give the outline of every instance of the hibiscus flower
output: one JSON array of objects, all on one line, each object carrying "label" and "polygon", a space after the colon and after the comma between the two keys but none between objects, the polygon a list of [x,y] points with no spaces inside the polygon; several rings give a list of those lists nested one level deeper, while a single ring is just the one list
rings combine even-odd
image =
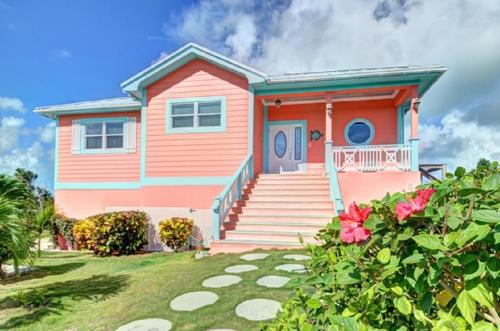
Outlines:
[{"label": "hibiscus flower", "polygon": [[430,189],[418,190],[416,191],[417,195],[414,199],[411,199],[405,202],[398,202],[396,206],[395,212],[397,217],[400,222],[415,214],[424,210],[427,205],[429,201],[431,196],[433,195],[436,190],[433,188],[428,188]]},{"label": "hibiscus flower", "polygon": [[361,242],[365,240],[370,236],[371,232],[369,229],[364,228],[363,224],[367,219],[372,210],[370,207],[368,207],[361,209],[354,201],[349,207],[349,213],[343,213],[339,215],[341,228],[340,237],[343,242],[348,243],[357,243]]}]

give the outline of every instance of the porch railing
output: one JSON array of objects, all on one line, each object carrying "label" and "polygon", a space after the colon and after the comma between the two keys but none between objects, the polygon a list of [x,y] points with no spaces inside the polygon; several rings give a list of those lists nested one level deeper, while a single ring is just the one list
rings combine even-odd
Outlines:
[{"label": "porch railing", "polygon": [[329,179],[329,192],[330,200],[334,203],[337,213],[343,212],[345,208],[343,202],[340,186],[336,169],[334,162],[331,141],[325,145],[326,151],[326,161],[325,159],[326,167],[326,171],[328,175]]},{"label": "porch railing", "polygon": [[220,228],[222,223],[228,214],[235,202],[241,198],[243,189],[248,182],[253,176],[253,155],[249,154],[244,160],[228,184],[227,183],[222,192],[216,197],[212,206],[213,214],[213,240],[220,240]]},{"label": "porch railing", "polygon": [[333,147],[333,157],[336,170],[340,172],[356,171],[359,172],[375,172],[388,170],[405,171],[410,171],[412,168],[412,149],[410,144],[396,144],[394,145],[380,145],[346,146],[337,146]]}]

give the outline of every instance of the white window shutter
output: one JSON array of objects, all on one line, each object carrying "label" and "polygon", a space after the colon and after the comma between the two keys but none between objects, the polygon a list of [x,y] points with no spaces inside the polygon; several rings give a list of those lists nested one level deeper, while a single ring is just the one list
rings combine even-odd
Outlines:
[{"label": "white window shutter", "polygon": [[126,138],[127,136],[127,141],[126,148],[128,153],[135,153],[136,151],[136,122],[136,117],[134,116],[130,116],[132,117],[129,117],[127,122],[126,125],[127,129],[127,133]]},{"label": "white window shutter", "polygon": [[72,146],[71,151],[72,149],[72,154],[80,154],[81,152],[81,120],[77,119],[72,121]]}]

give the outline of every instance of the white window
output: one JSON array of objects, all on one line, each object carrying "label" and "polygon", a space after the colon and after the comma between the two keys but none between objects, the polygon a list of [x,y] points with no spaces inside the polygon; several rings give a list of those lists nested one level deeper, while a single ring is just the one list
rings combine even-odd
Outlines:
[{"label": "white window", "polygon": [[183,99],[169,100],[167,103],[167,133],[212,132],[219,132],[225,130],[225,98],[221,97],[209,98]]},{"label": "white window", "polygon": [[124,145],[124,127],[125,121],[103,121],[99,122],[89,122],[83,124],[84,132],[84,140],[83,142],[84,150],[100,150],[123,149]]}]

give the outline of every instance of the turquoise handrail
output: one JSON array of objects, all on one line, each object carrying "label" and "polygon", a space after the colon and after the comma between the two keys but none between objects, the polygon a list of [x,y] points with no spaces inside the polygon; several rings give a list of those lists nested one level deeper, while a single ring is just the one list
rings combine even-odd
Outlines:
[{"label": "turquoise handrail", "polygon": [[253,154],[246,155],[247,156],[231,179],[226,185],[221,193],[215,198],[212,206],[213,214],[213,240],[220,240],[220,229],[221,223],[225,219],[234,203],[241,198],[243,188],[249,180],[253,178]]},{"label": "turquoise handrail", "polygon": [[338,179],[337,171],[334,163],[332,145],[330,142],[329,144],[325,144],[326,170],[329,176],[329,190],[330,198],[335,204],[335,208],[338,213],[343,212],[345,209],[341,193],[340,186]]}]

